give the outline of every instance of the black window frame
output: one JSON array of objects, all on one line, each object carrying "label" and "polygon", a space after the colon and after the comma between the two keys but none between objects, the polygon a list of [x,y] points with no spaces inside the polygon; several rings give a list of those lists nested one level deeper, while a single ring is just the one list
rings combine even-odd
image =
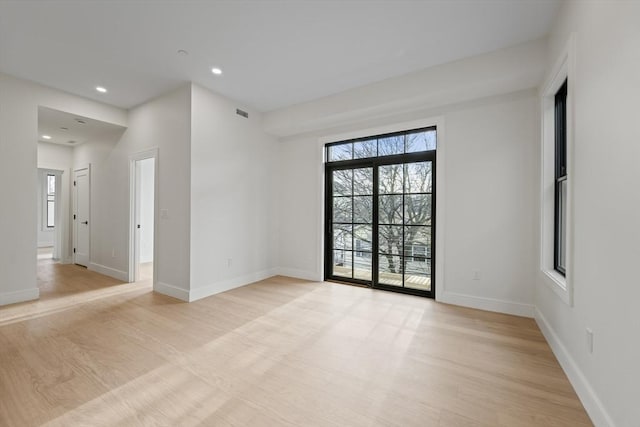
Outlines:
[{"label": "black window frame", "polygon": [[563,214],[565,218],[565,225],[567,224],[566,215],[566,203],[564,206],[564,211],[561,201],[562,193],[561,186],[566,183],[568,175],[567,172],[567,104],[568,80],[566,78],[554,96],[554,143],[555,147],[554,166],[554,270],[563,276],[566,276],[566,266],[561,265],[560,260],[562,255],[561,248],[565,248],[564,258],[566,264],[566,230],[561,227],[562,219]]},{"label": "black window frame", "polygon": [[[325,144],[325,259],[324,272],[325,280],[343,282],[397,292],[435,298],[436,292],[436,252],[435,248],[436,236],[436,166],[437,126],[430,126],[421,128],[346,140]],[[332,270],[333,248],[331,243],[333,238],[333,214],[332,171],[341,170],[373,167],[373,186],[375,187],[378,180],[378,172],[377,167],[381,166],[401,163],[406,164],[422,161],[431,161],[431,194],[432,214],[430,227],[431,231],[431,248],[426,252],[431,262],[431,287],[429,291],[417,289],[387,285],[378,283],[378,269],[379,255],[377,245],[372,244],[371,252],[372,262],[372,277],[370,281],[354,278],[334,276]],[[379,155],[377,148],[375,157],[353,158],[353,147],[351,159],[330,161],[330,148],[336,145],[368,141],[412,134],[428,131],[436,131],[436,147],[425,151],[407,152],[407,143],[405,137],[404,154]],[[372,220],[372,239],[376,241],[374,237],[378,230],[378,211],[379,207],[377,189],[374,188]],[[357,250],[354,246],[351,251],[355,254]]]}]

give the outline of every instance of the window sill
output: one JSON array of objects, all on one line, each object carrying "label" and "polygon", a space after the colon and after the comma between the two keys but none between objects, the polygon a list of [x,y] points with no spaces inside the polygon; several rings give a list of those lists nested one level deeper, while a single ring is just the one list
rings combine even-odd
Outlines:
[{"label": "window sill", "polygon": [[550,288],[560,297],[563,302],[569,306],[572,306],[572,300],[566,278],[556,271],[542,270],[544,274],[544,281],[546,285]]}]

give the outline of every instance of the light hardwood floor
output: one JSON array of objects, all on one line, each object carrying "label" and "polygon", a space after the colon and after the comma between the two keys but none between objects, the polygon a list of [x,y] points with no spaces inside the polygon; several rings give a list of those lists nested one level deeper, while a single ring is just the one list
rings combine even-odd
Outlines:
[{"label": "light hardwood floor", "polygon": [[[429,299],[331,283],[314,283],[277,277],[188,304],[151,292],[149,283],[104,286],[77,295],[73,303],[40,313],[28,308],[39,302],[0,308],[0,426],[152,426],[529,426],[590,426],[590,421],[533,320],[439,304]],[[85,281],[87,272],[76,266],[54,265],[55,274],[67,281]],[[13,315],[1,315],[7,310],[14,310]]]}]

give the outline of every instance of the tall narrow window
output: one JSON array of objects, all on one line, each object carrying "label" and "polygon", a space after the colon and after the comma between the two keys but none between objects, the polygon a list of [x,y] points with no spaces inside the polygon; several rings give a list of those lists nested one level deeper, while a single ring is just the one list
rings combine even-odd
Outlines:
[{"label": "tall narrow window", "polygon": [[563,275],[566,275],[566,248],[567,206],[567,163],[566,159],[567,147],[567,82],[566,79],[555,95],[555,188],[554,219],[554,269]]},{"label": "tall narrow window", "polygon": [[48,174],[46,177],[46,222],[47,228],[55,228],[55,196],[56,180],[56,176]]}]

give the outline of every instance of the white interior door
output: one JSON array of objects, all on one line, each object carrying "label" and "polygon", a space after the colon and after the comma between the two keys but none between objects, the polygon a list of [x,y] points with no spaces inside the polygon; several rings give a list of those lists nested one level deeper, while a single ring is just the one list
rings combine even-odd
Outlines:
[{"label": "white interior door", "polygon": [[89,168],[74,171],[74,263],[84,266],[88,266],[89,262],[90,240],[90,177]]}]

